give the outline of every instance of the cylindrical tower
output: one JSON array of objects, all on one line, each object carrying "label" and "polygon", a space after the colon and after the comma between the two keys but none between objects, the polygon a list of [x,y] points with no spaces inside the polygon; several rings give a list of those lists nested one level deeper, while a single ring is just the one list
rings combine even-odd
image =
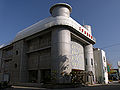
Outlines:
[{"label": "cylindrical tower", "polygon": [[92,71],[93,63],[93,48],[92,44],[85,46],[85,53],[86,65],[86,71]]},{"label": "cylindrical tower", "polygon": [[91,44],[86,46],[85,47],[85,58],[86,66],[86,70],[89,74],[90,72],[94,75],[88,76],[88,82],[92,82],[92,84],[94,80],[95,82],[95,73],[94,62],[93,49],[93,45]]},{"label": "cylindrical tower", "polygon": [[85,27],[92,36],[91,27],[90,25],[83,25],[83,27]]},{"label": "cylindrical tower", "polygon": [[[71,44],[70,46],[71,39],[70,32],[68,28],[64,26],[57,26],[53,28],[52,29],[52,36],[51,45],[52,43],[51,52],[52,61],[51,64],[52,64],[51,67],[51,71],[52,81],[56,83],[69,83],[70,81],[70,77],[69,75],[71,71],[70,57],[71,49]],[[53,17],[54,16],[68,16],[66,17],[70,16],[71,7],[69,5],[65,4],[61,3],[63,4],[59,3],[61,4],[57,4],[51,7],[50,11]]]},{"label": "cylindrical tower", "polygon": [[53,17],[60,16],[64,16],[69,17],[72,10],[71,6],[65,3],[58,3],[54,5],[50,8],[50,12]]}]

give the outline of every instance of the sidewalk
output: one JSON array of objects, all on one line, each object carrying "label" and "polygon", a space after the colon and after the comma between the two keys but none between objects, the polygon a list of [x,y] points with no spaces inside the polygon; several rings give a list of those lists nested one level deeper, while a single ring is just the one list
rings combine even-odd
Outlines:
[{"label": "sidewalk", "polygon": [[33,87],[21,86],[12,86],[12,88],[16,88],[25,89],[45,89],[47,88],[43,88]]}]

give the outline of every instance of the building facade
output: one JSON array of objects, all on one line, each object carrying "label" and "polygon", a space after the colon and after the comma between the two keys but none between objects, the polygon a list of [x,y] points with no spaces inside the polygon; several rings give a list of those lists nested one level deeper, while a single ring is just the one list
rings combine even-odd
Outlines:
[{"label": "building facade", "polygon": [[94,54],[95,68],[95,73],[96,77],[95,75],[96,78],[96,82],[102,84],[108,84],[108,76],[107,67],[107,63],[106,56],[104,51],[99,49],[100,48],[94,48]]},{"label": "building facade", "polygon": [[118,67],[119,77],[119,81],[120,79],[120,61],[118,61]]},{"label": "building facade", "polygon": [[42,20],[31,26],[19,32],[18,33],[13,41],[8,45],[7,45],[0,49],[2,54],[1,59],[2,72],[0,73],[4,74],[2,79],[4,79],[8,80],[12,83],[29,83],[27,82],[34,83],[43,83],[47,82],[54,83],[71,83],[72,81],[71,72],[72,72],[78,73],[83,72],[87,73],[84,76],[85,82],[93,83],[95,80],[94,60],[93,55],[93,46],[91,45],[95,44],[95,40],[91,32],[91,26],[87,25],[82,26],[70,17],[70,14],[72,10],[71,6],[67,4],[63,3],[59,3],[54,5],[50,8],[50,10],[51,16]]}]

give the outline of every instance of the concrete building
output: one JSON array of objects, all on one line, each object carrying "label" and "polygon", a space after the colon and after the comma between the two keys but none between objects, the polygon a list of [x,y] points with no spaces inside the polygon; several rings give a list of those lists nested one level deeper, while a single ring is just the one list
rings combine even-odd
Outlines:
[{"label": "concrete building", "polygon": [[108,84],[108,76],[107,67],[107,63],[106,56],[104,51],[99,49],[100,48],[94,48],[94,57],[95,65],[95,69],[96,81],[97,83]]},{"label": "concrete building", "polygon": [[118,67],[119,77],[119,81],[120,79],[120,61],[118,61]]},{"label": "concrete building", "polygon": [[95,80],[94,60],[93,55],[93,46],[91,45],[95,44],[95,40],[92,35],[91,30],[91,26],[87,25],[82,26],[70,17],[70,14],[72,10],[71,6],[67,4],[63,3],[59,3],[54,5],[50,8],[50,10],[51,16],[42,20],[23,30],[19,32],[18,33],[13,41],[8,45],[0,49],[2,52],[2,62],[3,70],[2,72],[7,79],[12,83],[41,83],[45,82],[56,83],[71,83],[71,75],[70,77],[71,72],[86,72],[86,75],[84,76],[85,82],[93,83]]}]

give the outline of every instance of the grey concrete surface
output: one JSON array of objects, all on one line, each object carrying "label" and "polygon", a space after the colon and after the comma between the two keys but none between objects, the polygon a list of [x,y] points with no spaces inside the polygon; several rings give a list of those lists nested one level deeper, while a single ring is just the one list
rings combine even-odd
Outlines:
[{"label": "grey concrete surface", "polygon": [[43,88],[29,87],[24,87],[18,86],[14,86],[14,88],[12,88],[0,89],[1,90],[120,90],[120,83],[119,83],[116,81],[113,82],[108,85],[98,85],[86,87],[70,88],[56,89],[49,89]]}]

